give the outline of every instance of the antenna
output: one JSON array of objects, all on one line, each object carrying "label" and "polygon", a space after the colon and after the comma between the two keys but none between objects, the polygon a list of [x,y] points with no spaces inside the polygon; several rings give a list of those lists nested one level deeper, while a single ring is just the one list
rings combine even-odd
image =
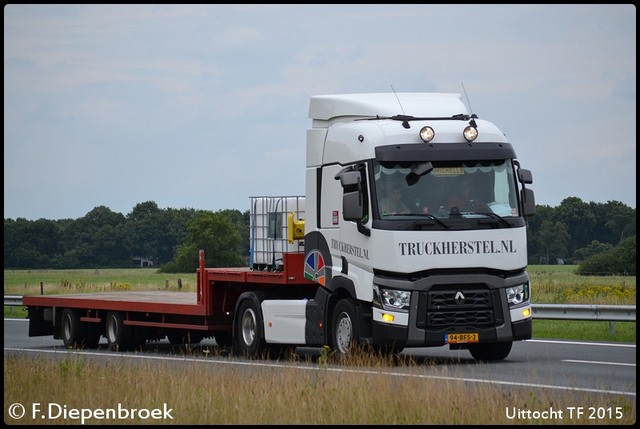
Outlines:
[{"label": "antenna", "polygon": [[394,88],[393,89],[393,85],[390,85],[391,88],[393,92],[397,99],[403,114],[404,115],[405,113],[399,98]]},{"label": "antenna", "polygon": [[464,93],[467,100],[467,105],[468,103],[471,112],[471,116],[473,116],[473,110],[470,103],[466,90],[464,86],[463,82],[461,82],[462,88]]}]

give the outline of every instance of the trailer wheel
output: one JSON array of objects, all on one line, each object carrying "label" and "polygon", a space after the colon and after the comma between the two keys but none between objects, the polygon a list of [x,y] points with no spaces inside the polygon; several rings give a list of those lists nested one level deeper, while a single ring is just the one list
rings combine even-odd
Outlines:
[{"label": "trailer wheel", "polygon": [[69,348],[79,348],[83,346],[85,342],[85,325],[80,320],[79,313],[75,310],[67,308],[63,310],[61,322],[62,338],[65,346]]},{"label": "trailer wheel", "polygon": [[127,350],[132,346],[133,340],[133,328],[129,326],[124,325],[122,316],[120,312],[110,311],[107,315],[105,325],[105,335],[107,339],[109,349],[117,351],[120,350]]},{"label": "trailer wheel", "polygon": [[266,350],[266,346],[261,329],[262,323],[262,314],[259,305],[251,299],[247,299],[241,302],[235,321],[235,331],[236,335],[234,347],[234,351],[243,356],[254,358],[258,357]]},{"label": "trailer wheel", "polygon": [[354,346],[357,346],[359,335],[357,321],[357,312],[356,305],[353,299],[347,298],[339,301],[334,309],[332,322],[331,333],[332,346],[342,357],[352,353]]},{"label": "trailer wheel", "polygon": [[509,354],[511,350],[513,342],[500,342],[496,343],[492,343],[474,344],[469,347],[469,351],[474,359],[478,361],[491,361],[504,360]]}]

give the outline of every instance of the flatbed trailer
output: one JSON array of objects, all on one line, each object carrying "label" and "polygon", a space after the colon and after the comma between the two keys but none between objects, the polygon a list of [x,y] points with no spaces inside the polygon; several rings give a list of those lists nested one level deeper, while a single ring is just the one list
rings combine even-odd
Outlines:
[{"label": "flatbed trailer", "polygon": [[96,347],[101,336],[105,336],[110,349],[128,349],[143,345],[147,341],[163,339],[166,335],[173,344],[200,342],[203,338],[215,338],[217,345],[231,346],[234,313],[239,296],[250,288],[253,292],[268,291],[270,295],[277,295],[276,288],[285,287],[287,297],[296,289],[299,296],[313,296],[318,284],[304,278],[302,258],[302,253],[285,253],[282,271],[256,271],[247,267],[229,268],[205,268],[204,263],[204,252],[201,250],[199,267],[197,271],[197,292],[150,291],[97,292],[93,293],[25,296],[22,303],[28,307],[30,323],[29,336],[53,335],[55,339],[62,339],[67,347]]}]

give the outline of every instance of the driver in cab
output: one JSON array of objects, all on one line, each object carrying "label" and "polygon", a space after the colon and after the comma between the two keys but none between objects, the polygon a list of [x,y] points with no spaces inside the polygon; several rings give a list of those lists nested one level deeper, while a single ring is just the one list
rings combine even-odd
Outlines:
[{"label": "driver in cab", "polygon": [[399,185],[395,184],[387,188],[384,192],[379,204],[379,209],[382,216],[401,214],[407,214],[411,212],[409,208],[402,200],[402,191]]}]

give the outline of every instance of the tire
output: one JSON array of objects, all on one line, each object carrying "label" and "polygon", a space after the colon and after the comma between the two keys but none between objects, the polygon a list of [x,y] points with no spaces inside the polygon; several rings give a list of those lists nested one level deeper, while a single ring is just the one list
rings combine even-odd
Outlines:
[{"label": "tire", "polygon": [[80,320],[79,313],[75,310],[67,308],[63,310],[61,321],[61,334],[64,344],[68,348],[82,348],[85,344],[86,326]]},{"label": "tire", "polygon": [[493,361],[504,360],[509,354],[512,348],[513,342],[500,342],[496,343],[492,343],[474,344],[469,347],[469,351],[474,359],[478,361]]},{"label": "tire", "polygon": [[357,321],[357,310],[355,300],[348,298],[339,301],[336,306],[333,313],[331,328],[331,347],[341,356],[346,356],[353,353],[355,347],[358,347],[359,333]]},{"label": "tire", "polygon": [[240,355],[251,358],[259,358],[266,350],[266,344],[264,340],[264,335],[262,331],[262,313],[258,304],[252,299],[246,299],[242,301],[236,314],[234,330],[235,334],[234,343],[234,352]]},{"label": "tire", "polygon": [[112,311],[107,314],[105,325],[105,337],[107,338],[108,348],[111,350],[118,351],[127,350],[131,348],[133,344],[133,327],[124,325],[121,313],[114,311]]}]

